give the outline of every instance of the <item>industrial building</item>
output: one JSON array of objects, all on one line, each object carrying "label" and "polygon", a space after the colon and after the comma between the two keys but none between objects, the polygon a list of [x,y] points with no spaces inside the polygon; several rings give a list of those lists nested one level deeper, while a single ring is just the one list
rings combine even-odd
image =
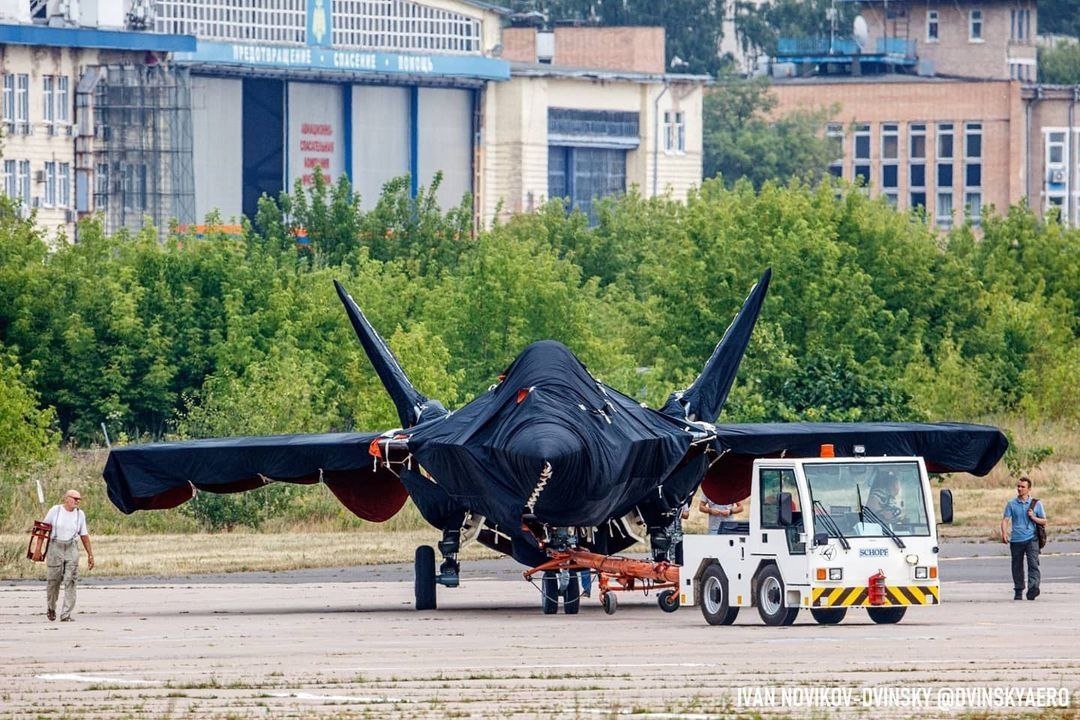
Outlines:
[{"label": "industrial building", "polygon": [[[23,199],[19,162],[46,171],[51,154],[64,154],[73,181],[56,171],[56,183],[76,187],[69,213],[46,215],[53,195],[31,189],[26,207],[39,207],[43,224],[67,224],[86,213],[103,212],[108,230],[198,222],[214,210],[227,222],[255,214],[259,196],[310,183],[316,166],[332,181],[347,175],[367,208],[373,207],[386,180],[408,174],[414,191],[441,175],[438,199],[445,209],[471,194],[476,224],[488,224],[497,214],[529,210],[553,196],[568,197],[572,205],[591,213],[592,199],[637,187],[643,194],[685,193],[701,176],[701,90],[708,78],[665,73],[663,30],[638,28],[632,38],[601,28],[559,28],[552,32],[512,27],[505,9],[478,0],[276,0],[264,3],[211,0],[0,0],[5,73],[13,74],[10,109],[5,89],[4,123],[20,124],[19,74],[51,97],[41,47],[70,47],[67,39],[92,33],[125,36],[137,52],[96,55],[78,54],[69,60],[68,94],[76,84],[84,100],[64,102],[78,134],[57,138],[46,152],[15,158],[16,145],[5,142],[3,158],[16,160],[9,195]],[[629,39],[641,52],[624,51]],[[45,119],[44,105],[32,114]]]},{"label": "industrial building", "polygon": [[[185,75],[170,68],[167,60],[173,52],[194,50],[196,38],[180,35],[168,36],[136,29],[135,18],[113,2],[82,0],[81,15],[92,27],[76,26],[70,22],[71,5],[47,7],[45,3],[17,2],[0,2],[0,67],[3,79],[3,193],[19,202],[22,212],[34,212],[42,227],[63,229],[71,239],[76,219],[96,209],[104,213],[113,227],[141,225],[145,217],[163,220],[190,212],[193,193],[190,172],[190,149],[184,146],[183,124],[188,120]],[[52,24],[45,20],[49,8],[56,12]]]}]

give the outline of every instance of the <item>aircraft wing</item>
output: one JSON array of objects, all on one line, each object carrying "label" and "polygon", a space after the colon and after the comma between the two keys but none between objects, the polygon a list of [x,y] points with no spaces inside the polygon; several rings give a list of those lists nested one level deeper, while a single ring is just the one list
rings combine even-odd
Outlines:
[{"label": "aircraft wing", "polygon": [[1007,438],[998,428],[980,425],[953,423],[764,423],[716,425],[715,449],[721,454],[710,466],[701,483],[702,490],[715,503],[733,502],[749,495],[752,463],[755,459],[773,457],[817,457],[822,444],[833,444],[837,457],[855,456],[854,446],[862,445],[866,456],[919,456],[924,458],[929,472],[967,472],[981,476],[987,474],[1003,456],[1008,446]]},{"label": "aircraft wing", "polygon": [[379,433],[333,433],[327,434],[224,438],[120,447],[111,450],[103,473],[111,501],[126,514],[142,509],[162,509],[174,507],[192,498],[197,490],[220,493],[242,492],[276,481],[304,484],[324,482],[344,505],[362,519],[379,522],[393,516],[403,506],[408,494],[396,475],[383,463],[377,463],[369,453],[369,446]]}]

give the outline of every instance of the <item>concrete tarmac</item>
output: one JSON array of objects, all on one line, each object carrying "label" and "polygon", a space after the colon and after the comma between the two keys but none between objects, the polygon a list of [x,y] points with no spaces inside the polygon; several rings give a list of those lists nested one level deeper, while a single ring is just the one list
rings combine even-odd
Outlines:
[{"label": "concrete tarmac", "polygon": [[460,589],[439,589],[438,611],[413,611],[411,565],[149,579],[84,579],[73,623],[47,622],[44,613],[44,583],[0,582],[0,717],[44,717],[426,717],[807,717],[1076,716],[1080,703],[1080,539],[1052,542],[1043,558],[1044,592],[1036,601],[1013,601],[1006,547],[979,543],[945,543],[942,549],[942,606],[912,609],[898,626],[874,625],[861,610],[852,610],[841,626],[818,626],[805,611],[791,628],[764,627],[754,609],[744,609],[733,627],[708,627],[696,607],[662,614],[651,595],[620,593],[618,613],[605,615],[596,599],[583,598],[579,616],[540,614],[538,591],[520,578],[521,567],[508,560],[466,564]]}]

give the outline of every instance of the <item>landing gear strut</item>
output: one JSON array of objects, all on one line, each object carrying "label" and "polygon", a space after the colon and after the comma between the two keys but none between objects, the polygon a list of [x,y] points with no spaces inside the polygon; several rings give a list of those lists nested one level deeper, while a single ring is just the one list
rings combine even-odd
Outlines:
[{"label": "landing gear strut", "polygon": [[438,542],[438,549],[443,558],[437,575],[435,571],[435,550],[429,546],[418,546],[415,553],[414,566],[414,587],[415,609],[420,610],[431,610],[437,608],[436,586],[441,585],[450,588],[457,588],[460,583],[460,565],[457,558],[460,547],[460,530],[444,530],[444,538]]}]

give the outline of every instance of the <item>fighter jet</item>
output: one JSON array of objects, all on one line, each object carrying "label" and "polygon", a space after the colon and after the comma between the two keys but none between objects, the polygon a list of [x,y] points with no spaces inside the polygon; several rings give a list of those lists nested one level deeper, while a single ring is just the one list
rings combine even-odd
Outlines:
[{"label": "fighter jet", "polygon": [[[123,512],[175,507],[202,491],[224,493],[247,491],[271,482],[322,483],[351,511],[367,521],[382,522],[396,514],[410,497],[426,521],[443,534],[436,546],[443,559],[436,573],[434,547],[420,545],[415,554],[415,606],[422,610],[436,608],[436,587],[458,587],[460,579],[459,551],[466,542],[476,541],[527,566],[526,579],[540,574],[543,612],[578,612],[583,572],[597,575],[605,609],[614,612],[614,589],[658,589],[663,610],[677,608],[679,513],[704,481],[713,501],[745,498],[752,458],[810,452],[822,443],[832,443],[841,454],[860,444],[868,454],[925,456],[932,470],[987,473],[1007,447],[998,429],[976,425],[853,424],[714,425],[729,392],[765,298],[772,272],[764,271],[693,384],[671,394],[663,408],[652,409],[596,379],[565,345],[547,339],[527,346],[487,391],[454,412],[416,389],[389,348],[345,289],[334,283],[363,348],[396,407],[401,425],[383,432],[229,438],[119,447],[110,452],[104,472],[111,501]],[[625,558],[616,555],[638,542],[648,542],[651,559]]]}]

